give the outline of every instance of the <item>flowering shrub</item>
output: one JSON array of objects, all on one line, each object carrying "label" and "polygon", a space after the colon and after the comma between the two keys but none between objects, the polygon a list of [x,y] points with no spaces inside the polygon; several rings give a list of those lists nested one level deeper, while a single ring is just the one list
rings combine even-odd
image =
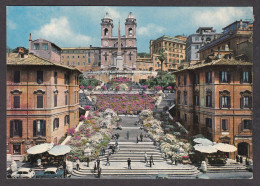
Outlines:
[{"label": "flowering shrub", "polygon": [[143,85],[142,88],[145,90],[147,90],[148,86],[147,85]]},{"label": "flowering shrub", "polygon": [[156,85],[155,90],[159,91],[163,89],[162,88],[161,86],[157,86]]},{"label": "flowering shrub", "polygon": [[103,85],[101,88],[103,90],[107,90],[106,86]]},{"label": "flowering shrub", "polygon": [[85,87],[82,85],[80,85],[80,89],[84,90]]},{"label": "flowering shrub", "polygon": [[84,109],[87,111],[91,110],[91,106],[90,105],[86,105],[85,107],[84,105]]},{"label": "flowering shrub", "polygon": [[92,90],[93,88],[94,87],[90,85],[88,86],[87,87],[88,90]]},{"label": "flowering shrub", "polygon": [[168,90],[172,90],[172,88],[173,87],[169,86],[165,88]]},{"label": "flowering shrub", "polygon": [[120,86],[118,86],[120,85],[116,86],[115,90],[116,88],[116,90],[120,90]]},{"label": "flowering shrub", "polygon": [[129,78],[125,77],[118,77],[117,79],[113,79],[114,82],[125,83],[129,82],[130,81]]},{"label": "flowering shrub", "polygon": [[79,119],[81,121],[85,121],[86,119],[87,118],[83,115],[81,115]]},{"label": "flowering shrub", "polygon": [[73,135],[75,132],[75,128],[70,128],[72,129],[67,129],[67,133],[70,135]]}]

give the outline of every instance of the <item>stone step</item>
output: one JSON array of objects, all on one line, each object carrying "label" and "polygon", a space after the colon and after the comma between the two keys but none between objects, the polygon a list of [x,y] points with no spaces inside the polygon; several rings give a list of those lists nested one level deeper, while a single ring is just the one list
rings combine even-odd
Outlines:
[{"label": "stone step", "polygon": [[[120,157],[129,157],[127,158],[131,157],[129,158],[134,157],[139,157],[144,158],[144,155],[142,154],[136,154],[126,153],[124,154],[113,154],[112,153],[111,158]],[[160,157],[161,157],[161,154],[157,153],[158,154],[153,154],[153,158]],[[148,160],[150,157],[151,156],[147,156]]]},{"label": "stone step", "polygon": [[[139,143],[128,141],[124,142],[120,141],[118,141],[118,144],[121,145],[153,145],[153,142],[139,142]],[[113,144],[111,145],[115,144],[115,142],[111,142],[108,144]]]},{"label": "stone step", "polygon": [[[127,156],[125,157],[112,157],[111,156],[110,161],[113,160],[120,160],[127,161],[129,157],[131,160],[139,160],[144,161],[144,158],[142,157],[133,157]],[[165,160],[161,157],[154,157],[154,161],[159,160]],[[106,158],[103,158],[99,160],[103,161],[101,160],[106,161]],[[149,159],[148,160],[149,162]]]}]

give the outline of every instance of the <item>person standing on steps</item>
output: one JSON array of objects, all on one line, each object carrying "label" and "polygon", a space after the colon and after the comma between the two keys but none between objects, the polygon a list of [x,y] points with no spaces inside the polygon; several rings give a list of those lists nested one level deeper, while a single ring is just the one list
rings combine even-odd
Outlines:
[{"label": "person standing on steps", "polygon": [[99,168],[98,171],[98,178],[102,177],[101,176],[101,168]]},{"label": "person standing on steps", "polygon": [[97,168],[96,163],[95,161],[94,166],[94,173],[96,173]]},{"label": "person standing on steps", "polygon": [[145,161],[146,164],[147,162],[147,156],[146,151],[144,155]]},{"label": "person standing on steps", "polygon": [[105,165],[106,166],[109,164],[110,167],[109,156],[107,156],[107,161]]},{"label": "person standing on steps", "polygon": [[152,160],[150,158],[149,163],[150,163],[150,167],[152,167]]},{"label": "person standing on steps", "polygon": [[138,135],[137,136],[137,142],[135,143],[138,143],[139,142]]},{"label": "person standing on steps", "polygon": [[129,140],[129,131],[127,131],[127,140]]},{"label": "person standing on steps", "polygon": [[66,176],[66,161],[64,159],[62,166],[63,164],[64,175],[64,179]]},{"label": "person standing on steps", "polygon": [[128,165],[128,169],[131,169],[131,159],[129,157],[127,161]]},{"label": "person standing on steps", "polygon": [[97,169],[99,169],[100,165],[100,159],[98,157],[97,162]]},{"label": "person standing on steps", "polygon": [[143,140],[143,134],[141,132],[140,137],[141,143]]},{"label": "person standing on steps", "polygon": [[89,167],[90,158],[88,156],[87,159],[87,167]]},{"label": "person standing on steps", "polygon": [[153,157],[153,153],[152,155],[151,153],[150,160],[153,164],[154,165]]},{"label": "person standing on steps", "polygon": [[76,161],[76,169],[79,170],[80,168],[80,162],[78,158]]}]

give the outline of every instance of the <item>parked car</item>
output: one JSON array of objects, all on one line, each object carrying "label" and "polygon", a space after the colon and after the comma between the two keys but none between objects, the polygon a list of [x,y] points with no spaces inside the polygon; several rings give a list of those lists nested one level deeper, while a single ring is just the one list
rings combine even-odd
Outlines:
[{"label": "parked car", "polygon": [[33,178],[35,175],[35,173],[32,169],[28,168],[20,168],[19,170],[12,173],[11,176],[13,178]]},{"label": "parked car", "polygon": [[40,171],[39,170],[36,174],[36,178],[63,178],[64,174],[64,170],[59,170],[58,168],[54,167],[50,168],[48,168],[44,170]]}]

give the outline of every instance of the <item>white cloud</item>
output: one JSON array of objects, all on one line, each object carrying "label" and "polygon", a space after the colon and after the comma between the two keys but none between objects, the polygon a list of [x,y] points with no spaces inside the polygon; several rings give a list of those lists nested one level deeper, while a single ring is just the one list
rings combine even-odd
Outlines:
[{"label": "white cloud", "polygon": [[146,25],[148,26],[142,26],[144,27],[137,28],[137,34],[141,36],[152,36],[157,34],[161,34],[167,29],[163,27],[155,24],[149,23],[151,24]]},{"label": "white cloud", "polygon": [[195,11],[193,14],[192,18],[192,22],[198,26],[211,26],[220,27],[225,26],[231,23],[235,20],[244,18],[244,17],[246,13],[241,9],[240,9],[233,7],[223,7],[225,8],[212,9],[204,11]]},{"label": "white cloud", "polygon": [[16,29],[16,25],[17,27],[16,23],[12,22],[14,21],[8,20],[7,21],[7,27],[10,29]]},{"label": "white cloud", "polygon": [[55,43],[61,47],[72,46],[76,47],[89,45],[90,42],[91,44],[91,38],[88,36],[77,33],[74,32],[71,27],[67,18],[68,17],[61,17],[57,18],[52,18],[49,23],[48,23],[44,25],[38,30],[32,31],[32,35],[34,39],[43,38]]}]

